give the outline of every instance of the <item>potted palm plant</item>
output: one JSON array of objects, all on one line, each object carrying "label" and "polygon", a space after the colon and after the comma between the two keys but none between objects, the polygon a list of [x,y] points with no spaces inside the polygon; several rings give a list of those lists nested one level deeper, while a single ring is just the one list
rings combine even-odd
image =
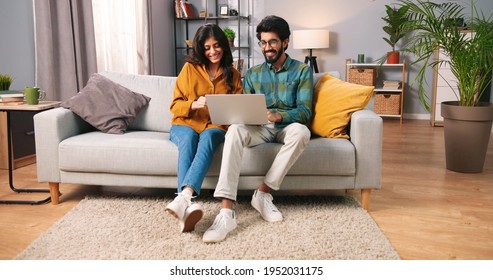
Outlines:
[{"label": "potted palm plant", "polygon": [[223,30],[228,40],[230,47],[233,48],[234,46],[234,40],[236,36],[236,35],[235,31],[228,27]]},{"label": "potted palm plant", "polygon": [[[444,120],[444,129],[446,160],[447,169],[455,171],[473,173],[482,172],[493,121],[493,105],[489,102],[481,102],[481,97],[488,89],[492,79],[493,63],[493,30],[492,15],[486,17],[483,12],[477,10],[472,0],[471,3],[471,17],[465,17],[464,8],[459,3],[449,2],[439,4],[421,0],[399,0],[402,4],[408,7],[409,23],[414,33],[410,40],[407,50],[417,57],[413,64],[421,65],[417,74],[418,90],[418,95],[425,108],[429,110],[427,91],[425,90],[426,78],[425,72],[427,68],[433,68],[447,65],[457,80],[457,83],[448,83],[457,97],[457,100],[442,102],[441,107],[442,116]],[[454,24],[465,20],[471,33],[464,32],[460,24]],[[434,54],[438,49],[449,58],[435,58]]]},{"label": "potted palm plant", "polygon": [[392,7],[389,5],[385,5],[386,9],[386,16],[381,18],[387,23],[383,28],[388,37],[382,37],[391,47],[392,51],[387,53],[387,64],[398,64],[400,60],[400,52],[396,50],[396,45],[407,33],[407,11],[409,7],[403,4],[400,8]]}]

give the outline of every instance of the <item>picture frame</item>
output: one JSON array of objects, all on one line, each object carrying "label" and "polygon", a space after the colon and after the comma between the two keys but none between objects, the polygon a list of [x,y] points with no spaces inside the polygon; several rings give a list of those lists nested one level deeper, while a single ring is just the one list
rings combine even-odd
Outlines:
[{"label": "picture frame", "polygon": [[219,14],[222,16],[228,16],[229,14],[229,10],[227,5],[220,5],[219,8]]}]

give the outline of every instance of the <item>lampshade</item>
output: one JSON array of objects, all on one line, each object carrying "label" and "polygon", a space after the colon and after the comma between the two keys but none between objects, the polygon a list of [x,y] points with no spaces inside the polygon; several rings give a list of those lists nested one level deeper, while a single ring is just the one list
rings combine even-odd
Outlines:
[{"label": "lampshade", "polygon": [[293,49],[310,49],[329,48],[329,30],[320,30],[322,29],[316,30],[293,30]]}]

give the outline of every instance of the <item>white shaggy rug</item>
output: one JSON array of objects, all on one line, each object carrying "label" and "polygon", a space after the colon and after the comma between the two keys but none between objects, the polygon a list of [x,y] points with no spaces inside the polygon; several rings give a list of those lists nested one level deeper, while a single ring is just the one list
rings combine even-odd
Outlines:
[{"label": "white shaggy rug", "polygon": [[284,216],[284,222],[272,223],[264,221],[250,205],[250,197],[239,197],[236,207],[238,226],[222,243],[206,244],[202,242],[202,235],[211,224],[220,208],[220,202],[212,198],[203,198],[196,200],[203,205],[204,217],[197,225],[195,231],[188,233],[179,233],[178,221],[163,210],[173,197],[156,198],[140,197],[87,197],[16,257],[16,259],[80,260],[84,259],[141,260],[259,260],[263,259],[316,260],[353,260],[400,259],[398,254],[370,216],[353,197],[345,196],[276,196],[274,202]]}]

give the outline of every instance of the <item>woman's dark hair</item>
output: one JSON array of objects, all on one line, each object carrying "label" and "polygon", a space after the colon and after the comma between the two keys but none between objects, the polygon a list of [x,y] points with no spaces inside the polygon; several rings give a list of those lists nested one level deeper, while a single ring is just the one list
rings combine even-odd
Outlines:
[{"label": "woman's dark hair", "polygon": [[[256,36],[259,41],[261,40],[261,32],[273,32],[277,34],[282,42],[286,39],[288,39],[291,33],[290,32],[289,24],[282,18],[274,15],[270,15],[261,20],[256,29]],[[289,47],[286,46],[285,50]]]},{"label": "woman's dark hair", "polygon": [[207,66],[210,64],[210,60],[205,56],[205,49],[204,45],[206,40],[212,37],[214,37],[218,42],[223,51],[223,54],[220,62],[220,66],[223,70],[223,74],[225,78],[226,83],[229,88],[228,93],[232,93],[234,89],[233,80],[233,73],[232,69],[233,59],[232,53],[226,36],[221,28],[215,24],[205,24],[200,27],[197,31],[193,40],[193,50],[191,54],[186,57],[186,61],[195,65],[202,64]]}]

